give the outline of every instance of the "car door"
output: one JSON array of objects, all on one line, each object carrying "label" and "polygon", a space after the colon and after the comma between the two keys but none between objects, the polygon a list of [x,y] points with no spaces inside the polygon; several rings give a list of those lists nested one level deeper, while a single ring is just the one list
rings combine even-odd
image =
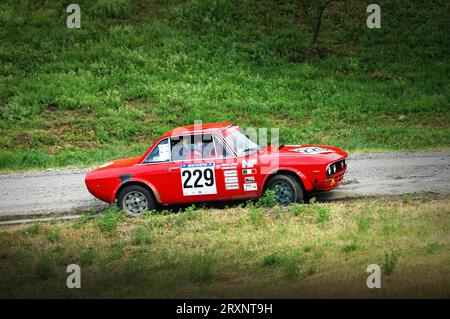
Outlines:
[{"label": "car door", "polygon": [[213,201],[219,199],[219,191],[217,183],[217,169],[215,151],[213,141],[210,134],[189,135],[179,136],[171,138],[172,154],[172,160],[170,164],[168,180],[169,180],[173,189],[173,193],[171,197],[171,203],[183,203]]},{"label": "car door", "polygon": [[233,151],[219,136],[215,136],[215,143],[217,156],[216,163],[217,173],[216,171],[217,186],[219,190],[219,200],[226,200],[241,199],[250,198],[254,198],[258,197],[258,186],[259,166],[256,154],[244,157],[237,157]]}]

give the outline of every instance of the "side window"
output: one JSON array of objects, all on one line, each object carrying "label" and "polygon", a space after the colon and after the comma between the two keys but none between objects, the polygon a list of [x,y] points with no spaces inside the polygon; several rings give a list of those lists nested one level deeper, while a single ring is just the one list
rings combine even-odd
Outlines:
[{"label": "side window", "polygon": [[157,144],[149,154],[145,160],[144,163],[160,162],[166,162],[170,161],[170,146],[168,142],[169,141],[168,139],[164,139]]},{"label": "side window", "polygon": [[202,159],[215,158],[216,154],[213,137],[211,134],[204,134],[202,135],[197,135],[177,136],[171,138],[172,160],[187,160]]},{"label": "side window", "polygon": [[215,135],[214,139],[217,157],[220,158],[232,157],[233,156],[228,149],[224,144],[221,139],[216,136]]},{"label": "side window", "polygon": [[191,138],[190,136],[177,136],[170,139],[171,143],[172,155],[172,160],[174,161],[185,160],[192,149],[191,140],[190,142]]},{"label": "side window", "polygon": [[199,149],[202,153],[203,158],[207,159],[208,158],[215,158],[216,156],[215,144],[214,143],[213,136],[210,134],[204,134],[202,137],[201,143],[197,143]]}]

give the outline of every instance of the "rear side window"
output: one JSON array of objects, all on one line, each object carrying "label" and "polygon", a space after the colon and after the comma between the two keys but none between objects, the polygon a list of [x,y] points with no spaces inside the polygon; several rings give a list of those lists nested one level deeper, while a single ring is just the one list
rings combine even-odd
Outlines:
[{"label": "rear side window", "polygon": [[157,144],[149,154],[145,160],[144,163],[160,162],[166,162],[170,161],[170,147],[169,142],[168,144],[169,139],[164,139]]}]

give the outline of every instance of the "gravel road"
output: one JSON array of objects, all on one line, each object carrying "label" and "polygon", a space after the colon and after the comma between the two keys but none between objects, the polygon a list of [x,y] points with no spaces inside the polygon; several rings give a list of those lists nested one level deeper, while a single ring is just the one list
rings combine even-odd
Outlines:
[{"label": "gravel road", "polygon": [[[387,196],[411,193],[430,192],[441,195],[450,194],[450,152],[421,152],[419,153],[375,153],[350,155],[348,163],[349,169],[343,184],[336,190],[319,195],[318,200],[326,200],[343,199],[370,196]],[[22,218],[28,218],[32,215],[50,216],[54,215],[61,216],[65,214],[71,214],[89,209],[100,209],[108,206],[89,194],[84,184],[84,176],[87,170],[52,170],[36,173],[19,173],[0,175],[0,221]]]}]

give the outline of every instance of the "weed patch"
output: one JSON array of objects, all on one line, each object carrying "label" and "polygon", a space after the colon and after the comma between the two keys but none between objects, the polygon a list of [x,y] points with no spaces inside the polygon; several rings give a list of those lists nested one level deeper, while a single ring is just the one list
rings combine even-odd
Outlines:
[{"label": "weed patch", "polygon": [[54,243],[59,241],[60,239],[60,233],[58,229],[54,228],[52,228],[49,232],[47,238],[50,241],[48,242]]},{"label": "weed patch", "polygon": [[347,253],[355,251],[359,248],[359,245],[357,243],[353,242],[351,243],[345,244],[342,248],[342,252]]},{"label": "weed patch", "polygon": [[259,207],[265,207],[267,208],[275,206],[277,204],[276,195],[275,191],[270,189],[269,189],[267,190],[266,190],[263,196],[258,200],[257,205]]},{"label": "weed patch", "polygon": [[90,217],[86,214],[82,214],[81,216],[72,223],[72,227],[75,229],[81,229],[90,219]]},{"label": "weed patch", "polygon": [[42,233],[43,229],[41,224],[37,222],[34,223],[26,229],[25,230],[25,234],[29,235],[30,236],[34,236],[38,235]]},{"label": "weed patch", "polygon": [[143,227],[137,227],[133,229],[132,235],[131,242],[133,245],[150,244],[152,241],[152,237],[150,233],[149,234],[149,230]]},{"label": "weed patch", "polygon": [[383,273],[387,275],[391,275],[393,272],[396,266],[398,261],[399,255],[398,251],[394,250],[393,251],[384,253],[384,258],[382,264],[382,269]]},{"label": "weed patch", "polygon": [[190,257],[188,261],[188,273],[189,277],[193,282],[202,283],[206,283],[211,282],[214,278],[215,273],[214,270],[216,263],[216,259],[213,253],[198,253]]},{"label": "weed patch", "polygon": [[40,279],[44,280],[48,280],[52,275],[54,271],[54,263],[50,255],[45,255],[41,257],[36,265],[36,272]]},{"label": "weed patch", "polygon": [[80,265],[83,266],[92,265],[93,262],[95,257],[97,256],[97,253],[95,249],[91,247],[85,249],[79,259]]},{"label": "weed patch", "polygon": [[263,226],[263,212],[261,209],[255,208],[251,208],[249,213],[248,216],[250,223],[257,229]]},{"label": "weed patch", "polygon": [[441,243],[437,243],[435,242],[433,243],[427,244],[424,248],[425,252],[429,254],[433,254],[436,251],[444,247],[445,246]]},{"label": "weed patch", "polygon": [[102,215],[97,218],[97,225],[100,230],[105,233],[111,233],[115,231],[116,231],[119,219],[121,218],[121,213],[117,208],[111,207]]},{"label": "weed patch", "polygon": [[357,218],[357,227],[360,232],[365,232],[369,230],[371,226],[372,222],[372,219],[364,214],[365,213],[360,213]]},{"label": "weed patch", "polygon": [[[276,255],[274,254],[264,257],[262,264],[263,267],[279,267],[282,271],[283,277],[286,279],[290,279],[294,278],[298,276],[300,272],[300,257],[298,253],[293,253],[285,255]],[[313,273],[309,267],[306,273],[311,274]]]}]

